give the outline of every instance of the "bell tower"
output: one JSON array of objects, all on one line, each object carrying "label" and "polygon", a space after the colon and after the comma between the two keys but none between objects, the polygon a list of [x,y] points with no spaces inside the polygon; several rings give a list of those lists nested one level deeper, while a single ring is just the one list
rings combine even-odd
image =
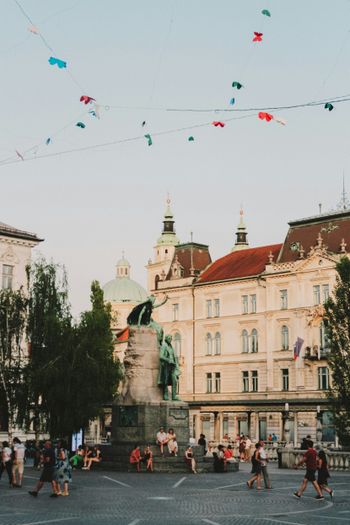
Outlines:
[{"label": "bell tower", "polygon": [[248,233],[243,218],[243,210],[241,207],[240,214],[240,221],[237,228],[236,234],[236,241],[234,246],[231,251],[235,251],[245,249],[249,247],[249,244],[247,238]]}]

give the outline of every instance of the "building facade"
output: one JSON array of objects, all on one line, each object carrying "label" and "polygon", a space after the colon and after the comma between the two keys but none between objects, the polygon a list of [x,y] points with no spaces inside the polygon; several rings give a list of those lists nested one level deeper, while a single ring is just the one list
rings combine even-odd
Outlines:
[{"label": "building facade", "polygon": [[[350,210],[343,210],[288,223],[289,229],[283,243],[253,248],[249,246],[242,212],[236,235],[236,242],[231,252],[212,263],[207,245],[190,242],[186,244],[157,242],[154,259],[147,264],[149,292],[158,295],[167,294],[168,302],[154,313],[166,332],[172,334],[174,346],[179,356],[181,371],[179,392],[181,398],[189,402],[192,416],[192,435],[197,438],[201,431],[210,439],[220,440],[225,433],[233,437],[242,432],[256,439],[275,433],[279,439],[297,444],[308,434],[318,440],[334,442],[336,438],[331,424],[327,395],[330,379],[330,373],[327,362],[328,342],[322,319],[324,302],[332,291],[336,278],[335,266],[340,257],[347,256],[346,246],[350,244]],[[174,230],[174,220],[170,208],[165,218],[162,236]]]}]

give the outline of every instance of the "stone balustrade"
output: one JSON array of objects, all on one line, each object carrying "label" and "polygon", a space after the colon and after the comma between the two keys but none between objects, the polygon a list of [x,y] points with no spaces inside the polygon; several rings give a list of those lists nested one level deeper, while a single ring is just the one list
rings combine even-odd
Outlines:
[{"label": "stone balustrade", "polygon": [[[346,452],[342,451],[325,451],[327,457],[329,470],[336,471],[350,471],[350,451]],[[281,448],[277,450],[281,454],[280,467],[283,468],[294,468],[301,460],[305,451],[295,449]],[[299,468],[305,468],[303,465]]]}]

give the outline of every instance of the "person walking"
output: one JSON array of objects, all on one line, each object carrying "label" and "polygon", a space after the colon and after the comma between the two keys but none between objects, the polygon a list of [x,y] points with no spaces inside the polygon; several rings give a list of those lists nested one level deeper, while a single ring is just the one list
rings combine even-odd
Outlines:
[{"label": "person walking", "polygon": [[317,455],[316,451],[313,447],[313,441],[309,440],[308,439],[307,444],[308,448],[304,455],[302,460],[294,466],[295,470],[299,466],[305,463],[306,465],[306,472],[304,478],[300,487],[294,494],[295,497],[300,498],[305,490],[309,481],[313,484],[314,487],[317,494],[316,499],[319,500],[323,500],[324,497],[320,488],[316,480],[315,476],[317,469]]},{"label": "person walking", "polygon": [[0,480],[4,470],[6,470],[8,476],[9,482],[10,487],[12,487],[12,451],[7,441],[3,441],[2,444],[1,462],[0,469]]},{"label": "person walking", "polygon": [[255,480],[257,485],[257,490],[261,490],[261,469],[260,448],[261,450],[260,442],[258,442],[255,446],[255,450],[252,456],[252,469],[251,473],[254,474],[252,478],[251,479],[247,481],[247,486],[252,490]]},{"label": "person walking", "polygon": [[52,444],[50,440],[47,440],[44,445],[43,456],[43,460],[44,464],[42,473],[38,482],[35,489],[29,492],[30,496],[37,497],[39,492],[42,488],[45,482],[50,483],[53,491],[50,497],[58,497],[55,479],[54,480],[55,473],[56,461],[56,457],[54,449],[52,448]]},{"label": "person walking", "polygon": [[322,492],[324,491],[330,494],[330,495],[333,500],[334,490],[328,487],[328,479],[330,476],[328,469],[328,463],[326,455],[324,450],[320,450],[318,454],[318,484]]},{"label": "person walking", "polygon": [[[25,447],[24,445],[18,437],[13,438],[13,452],[12,475],[12,483],[13,487],[21,488],[22,486],[23,477],[24,469]],[[17,478],[17,473],[18,475],[18,481]]]},{"label": "person walking", "polygon": [[262,474],[263,475],[264,483],[266,489],[272,489],[267,468],[268,459],[268,455],[267,452],[264,447],[264,442],[265,441],[261,440],[259,441],[260,445],[260,449],[259,451],[261,463],[260,462]]},{"label": "person walking", "polygon": [[[68,496],[69,492],[68,488],[71,481],[71,466],[69,461],[69,457],[67,448],[66,443],[62,441],[59,448],[57,448],[56,456],[57,462],[57,467],[55,470],[56,494],[64,496]],[[63,483],[63,492],[61,491],[62,487]]]}]

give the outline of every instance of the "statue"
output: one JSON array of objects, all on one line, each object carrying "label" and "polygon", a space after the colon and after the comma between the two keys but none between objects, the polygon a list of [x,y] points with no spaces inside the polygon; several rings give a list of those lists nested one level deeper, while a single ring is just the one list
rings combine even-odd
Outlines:
[{"label": "statue", "polygon": [[167,295],[157,306],[155,303],[156,298],[154,295],[150,295],[145,301],[135,306],[128,316],[127,321],[128,325],[145,326],[150,326],[156,331],[157,335],[158,345],[160,349],[163,339],[163,330],[161,326],[156,322],[152,318],[152,313],[154,308],[157,308],[165,304],[168,298]]},{"label": "statue", "polygon": [[175,401],[180,400],[177,396],[177,392],[178,378],[180,374],[180,371],[177,357],[173,348],[171,344],[172,339],[172,335],[166,335],[163,344],[161,345],[160,352],[160,366],[158,380],[158,385],[163,387],[163,400],[169,400],[168,386],[172,386],[172,400]]}]

